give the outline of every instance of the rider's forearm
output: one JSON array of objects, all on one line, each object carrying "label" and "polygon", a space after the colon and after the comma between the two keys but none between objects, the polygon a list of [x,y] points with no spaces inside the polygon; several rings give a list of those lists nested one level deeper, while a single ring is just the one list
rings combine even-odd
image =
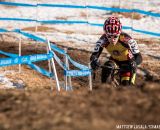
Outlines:
[{"label": "rider's forearm", "polygon": [[101,46],[97,45],[94,50],[94,51],[91,56],[90,59],[90,61],[92,61],[99,58],[100,54],[102,53],[103,49]]},{"label": "rider's forearm", "polygon": [[101,53],[95,52],[93,52],[90,58],[90,61],[92,61],[99,58],[100,54]]}]

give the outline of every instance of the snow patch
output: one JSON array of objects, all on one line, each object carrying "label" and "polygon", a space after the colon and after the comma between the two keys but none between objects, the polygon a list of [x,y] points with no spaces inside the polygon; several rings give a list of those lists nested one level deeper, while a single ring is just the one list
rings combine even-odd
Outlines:
[{"label": "snow patch", "polygon": [[14,88],[20,89],[24,89],[25,85],[23,81],[22,80],[18,80],[17,82],[12,81],[12,79],[8,78],[5,76],[6,74],[15,73],[14,71],[4,71],[6,72],[1,72],[0,75],[0,89],[16,89]]}]

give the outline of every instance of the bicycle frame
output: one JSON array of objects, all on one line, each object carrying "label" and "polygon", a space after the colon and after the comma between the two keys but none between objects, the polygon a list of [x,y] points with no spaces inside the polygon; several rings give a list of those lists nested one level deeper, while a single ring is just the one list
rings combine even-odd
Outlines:
[{"label": "bicycle frame", "polygon": [[[120,69],[121,68],[114,68],[114,69],[110,66],[108,66],[100,65],[99,68],[108,68],[113,69],[113,73],[111,73],[111,82],[112,82],[116,85],[114,86],[119,86],[120,85],[119,81],[116,80],[119,80],[114,77],[116,76],[120,77],[119,76],[120,71],[119,73]],[[96,74],[94,70],[93,73],[93,80],[95,80]]]},{"label": "bicycle frame", "polygon": [[115,76],[118,76],[119,79],[120,68],[112,68],[111,66],[107,66],[101,65],[100,68],[108,68],[112,69],[113,72],[111,74],[111,80],[114,84],[115,83],[116,86],[119,86],[120,84],[118,80],[117,82],[118,78],[117,80]]},{"label": "bicycle frame", "polygon": [[[116,67],[118,68],[113,68],[110,66],[103,65],[99,65],[99,68],[103,69],[104,68],[112,69],[112,72],[109,78],[109,83],[113,83],[115,87],[116,87],[120,86],[121,82],[121,80],[120,82],[121,78],[120,73],[121,73],[127,70],[130,71],[130,67],[129,69],[127,64],[126,67],[122,68]],[[93,73],[93,80],[95,80],[96,74],[94,70]]]}]

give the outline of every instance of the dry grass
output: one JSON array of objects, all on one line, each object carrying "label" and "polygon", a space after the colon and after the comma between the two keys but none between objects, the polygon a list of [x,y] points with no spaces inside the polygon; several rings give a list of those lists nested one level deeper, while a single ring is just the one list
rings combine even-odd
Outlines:
[{"label": "dry grass", "polygon": [[[52,30],[59,31],[57,29],[53,27],[41,26],[37,26],[37,31],[47,32],[48,31],[52,31],[50,30],[54,31]],[[35,31],[36,27],[27,27],[25,28],[21,29],[24,31]]]},{"label": "dry grass", "polygon": [[111,13],[116,16],[125,18],[129,18],[137,20],[141,20],[139,19],[143,18],[143,15],[136,13],[132,12],[134,13]]},{"label": "dry grass", "polygon": [[55,18],[57,20],[67,20],[69,18],[60,16]]},{"label": "dry grass", "polygon": [[80,17],[87,17],[87,13],[85,12],[81,12],[80,15]]},{"label": "dry grass", "polygon": [[[38,32],[52,32],[50,31],[54,32],[52,31],[56,32],[55,31],[64,33],[68,34],[72,34],[76,32],[69,30],[62,30],[52,27],[41,26],[37,26],[37,31]],[[35,27],[27,27],[22,29],[24,31],[35,31],[36,29]]]}]

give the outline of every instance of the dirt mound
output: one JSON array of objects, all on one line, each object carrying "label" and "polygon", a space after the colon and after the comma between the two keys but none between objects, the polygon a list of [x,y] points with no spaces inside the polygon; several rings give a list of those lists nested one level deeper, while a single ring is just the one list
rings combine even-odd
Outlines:
[{"label": "dirt mound", "polygon": [[[160,119],[159,115],[160,103],[159,105],[160,99],[160,80],[159,76],[160,72],[159,68],[160,62],[158,59],[154,59],[150,56],[144,55],[144,62],[141,67],[147,72],[146,76],[138,75],[137,81],[137,85],[135,87],[125,88],[116,88],[106,84],[102,86],[97,75],[96,79],[93,83],[93,92],[88,91],[88,77],[80,77],[72,79],[74,91],[65,92],[63,89],[59,94],[55,89],[55,81],[51,80],[48,78],[32,70],[26,66],[22,66],[22,73],[16,73],[7,74],[6,76],[15,82],[18,80],[22,80],[25,85],[25,89],[17,90],[18,89],[4,90],[0,90],[0,105],[1,103],[0,112],[0,130],[50,130],[54,129],[59,130],[106,130],[108,129],[113,130],[117,130],[116,125],[143,124],[160,124]],[[68,54],[76,61],[86,64],[89,60],[90,52],[76,50],[69,47]],[[32,44],[22,44],[22,54],[24,55],[36,53],[46,53],[46,47],[42,45]],[[4,42],[0,44],[1,50],[14,53],[18,51],[18,46],[13,43],[4,43]],[[18,72],[18,66],[8,67],[1,68],[0,72],[7,70],[14,70]],[[63,80],[62,70],[57,64],[58,75],[61,81]],[[48,70],[47,62],[39,62],[38,65]],[[149,59],[155,62],[152,63],[145,62]],[[54,90],[52,91],[50,90],[50,86],[53,86]],[[63,57],[61,55],[57,55],[62,59]]]}]

